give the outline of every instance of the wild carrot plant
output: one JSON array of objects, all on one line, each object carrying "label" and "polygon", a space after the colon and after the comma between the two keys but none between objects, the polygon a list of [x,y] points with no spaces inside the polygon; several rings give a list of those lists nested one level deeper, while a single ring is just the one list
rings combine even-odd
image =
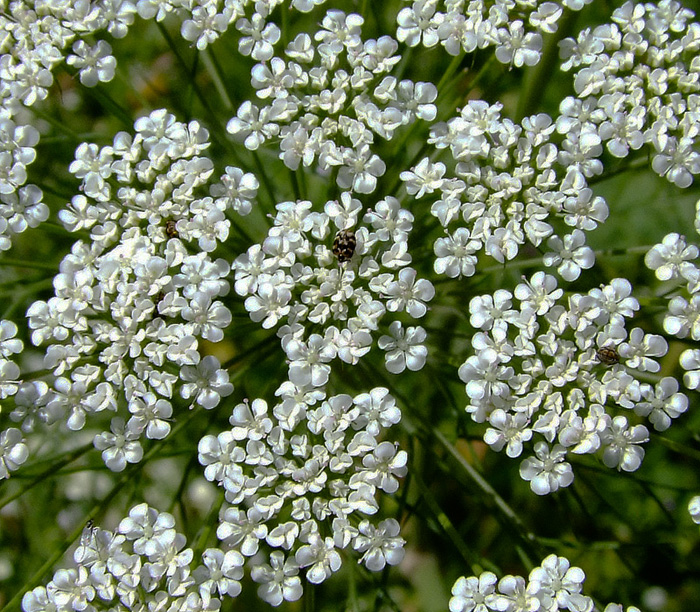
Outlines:
[{"label": "wild carrot plant", "polygon": [[700,415],[700,189],[700,25],[689,1],[505,0],[33,0],[0,4],[0,605],[28,612],[209,612],[244,609],[493,612],[682,611],[700,602]]}]

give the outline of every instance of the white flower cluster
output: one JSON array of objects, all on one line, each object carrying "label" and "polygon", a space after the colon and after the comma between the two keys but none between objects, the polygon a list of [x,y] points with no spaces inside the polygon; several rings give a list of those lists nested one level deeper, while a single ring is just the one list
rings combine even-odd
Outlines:
[{"label": "white flower cluster", "polygon": [[18,119],[27,115],[25,109],[46,98],[53,81],[52,70],[65,59],[66,63],[77,68],[80,81],[87,86],[95,86],[99,81],[106,82],[113,78],[116,63],[108,43],[99,40],[93,47],[78,39],[72,46],[73,54],[66,52],[73,41],[82,36],[88,37],[105,28],[115,37],[124,36],[133,20],[134,6],[129,1],[110,2],[104,7],[88,2],[70,3],[58,3],[41,0],[33,3],[11,2],[0,15],[0,30],[4,33],[0,63],[0,250],[9,250],[11,236],[24,231],[28,227],[35,227],[48,218],[49,209],[42,201],[43,193],[37,186],[25,183],[27,179],[26,167],[34,161],[40,133],[33,127]]},{"label": "white flower cluster", "polygon": [[[445,164],[425,158],[409,171],[400,174],[408,193],[417,198],[437,192],[440,197],[432,204],[431,212],[445,229],[446,235],[435,240],[435,271],[453,278],[474,275],[477,262],[477,253],[482,250],[500,263],[515,258],[526,241],[538,248],[546,239],[550,250],[545,256],[544,265],[553,266],[566,281],[576,280],[582,270],[594,266],[594,253],[585,243],[585,231],[592,231],[608,217],[608,207],[603,198],[594,195],[586,180],[599,152],[585,147],[558,147],[549,140],[556,126],[548,115],[541,114],[524,119],[521,126],[500,115],[502,105],[470,100],[458,116],[432,127],[429,141],[438,149],[449,148],[455,163],[453,176]],[[553,225],[557,220],[562,227],[573,228],[571,232],[559,238]]]},{"label": "white flower cluster", "polygon": [[[228,236],[229,222],[224,211],[233,206],[231,198],[200,197],[196,193],[214,171],[212,161],[197,154],[208,146],[206,131],[195,120],[186,126],[164,111],[157,111],[135,122],[136,136],[118,133],[113,145],[101,148],[85,143],[79,147],[70,170],[82,180],[83,195],[77,195],[59,216],[71,231],[90,230],[90,244],[78,240],[60,265],[60,272],[54,279],[55,297],[32,304],[27,312],[34,345],[49,344],[43,364],[56,376],[52,388],[40,381],[20,386],[11,418],[30,431],[38,420],[49,423],[64,420],[70,430],[81,430],[90,416],[102,412],[112,414],[111,431],[96,435],[95,442],[109,468],[118,471],[142,458],[141,438],[162,439],[169,433],[175,395],[211,410],[233,389],[215,357],[200,358],[198,339],[220,342],[232,315],[218,298],[228,294],[230,265],[222,259],[212,260],[207,253]],[[200,251],[192,255],[183,240],[198,243]]]},{"label": "white flower cluster", "polygon": [[[685,237],[674,232],[665,236],[661,243],[654,245],[645,255],[645,264],[649,269],[654,271],[657,279],[665,283],[667,289],[663,295],[668,301],[667,311],[664,317],[663,326],[667,333],[681,339],[690,338],[695,341],[700,340],[700,269],[699,262],[700,248],[696,245],[688,242]],[[688,348],[680,356],[680,364],[686,372],[684,379],[685,385],[690,389],[700,389],[700,349]],[[700,200],[697,204],[696,229],[700,234]]]},{"label": "white flower cluster", "polygon": [[[582,569],[571,565],[568,559],[552,554],[545,558],[540,565],[531,571],[526,581],[522,576],[507,575],[500,579],[492,572],[486,571],[479,576],[460,577],[452,587],[452,597],[449,603],[449,612],[486,612],[490,610],[494,612],[555,612],[567,610],[571,612],[593,612],[597,609],[592,598],[582,594],[583,583],[586,577]],[[623,612],[623,607],[619,604],[610,603],[605,607],[604,612]],[[638,608],[631,606],[626,608],[626,612],[639,612]]]},{"label": "white flower cluster", "polygon": [[342,566],[340,551],[351,548],[362,554],[360,561],[372,572],[400,562],[404,553],[397,520],[387,519],[376,525],[359,515],[372,516],[380,509],[375,498],[378,489],[391,494],[399,488],[398,478],[406,474],[407,455],[392,442],[378,440],[385,429],[399,422],[401,414],[388,390],[380,387],[353,397],[343,394],[324,399],[325,393],[320,390],[304,390],[287,381],[278,389],[279,402],[269,411],[267,401],[257,399],[236,405],[230,418],[232,428],[217,435],[207,435],[199,442],[199,461],[205,468],[205,477],[223,487],[228,505],[221,512],[217,535],[229,550],[245,558],[253,579],[261,584],[258,593],[268,603],[278,605],[284,600],[296,600],[303,594],[298,570],[305,569],[307,581],[316,584],[323,582]]},{"label": "white flower cluster", "polygon": [[33,162],[36,156],[35,147],[39,140],[39,132],[30,125],[17,124],[12,118],[12,113],[0,110],[0,251],[5,251],[11,248],[11,235],[23,232],[29,227],[35,227],[48,218],[49,208],[41,201],[43,194],[37,186],[31,184],[25,185],[27,178],[27,166]]},{"label": "white flower cluster", "polygon": [[[659,372],[660,366],[656,359],[667,353],[667,344],[663,337],[635,328],[628,333],[625,322],[640,308],[627,279],[615,279],[608,285],[589,291],[587,295],[573,294],[568,299],[568,308],[558,302],[563,294],[554,277],[537,271],[531,278],[518,285],[513,293],[504,289],[471,299],[469,307],[471,325],[479,331],[471,338],[475,353],[458,368],[469,399],[467,411],[475,422],[489,424],[483,439],[495,451],[505,450],[509,457],[518,458],[536,433],[543,438],[534,444],[534,455],[524,459],[520,469],[521,477],[529,482],[534,493],[544,495],[571,484],[574,476],[566,454],[592,454],[602,449],[602,460],[607,467],[627,471],[638,470],[644,455],[642,444],[648,441],[648,430],[643,424],[634,424],[623,414],[611,415],[612,409],[625,409],[649,420],[657,430],[667,429],[673,419],[686,410],[689,400],[678,391],[677,381],[669,376],[653,386],[634,377],[635,372]],[[520,303],[513,308],[513,297]]]},{"label": "white flower cluster", "polygon": [[249,101],[243,103],[226,128],[251,151],[270,141],[279,142],[279,157],[289,169],[296,170],[301,165],[308,168],[317,160],[319,170],[328,173],[335,168],[337,185],[344,189],[366,194],[372,193],[386,169],[386,163],[372,151],[374,135],[391,140],[396,129],[419,118],[430,121],[435,118],[437,90],[431,83],[400,81],[388,74],[399,60],[398,43],[389,36],[363,41],[360,36],[363,18],[356,14],[347,15],[341,11],[329,10],[314,37],[316,46],[308,34],[300,32],[284,51],[287,61],[276,56],[255,57],[263,61],[252,68],[252,84],[259,98],[270,102],[261,108]]},{"label": "white flower cluster", "polygon": [[194,551],[185,547],[186,538],[176,531],[174,517],[166,512],[159,512],[144,503],[133,507],[114,532],[90,525],[85,528],[73,557],[76,567],[57,570],[47,586],[39,586],[23,595],[22,604],[23,612],[76,612],[94,612],[110,605],[114,600],[127,609],[168,609],[186,612],[214,612],[221,608],[221,598],[240,594],[243,559],[237,551],[225,552],[217,548],[206,549],[201,556],[201,563],[193,568]]},{"label": "white flower cluster", "polygon": [[697,59],[700,48],[700,23],[689,23],[695,14],[675,0],[663,0],[657,4],[636,4],[630,1],[613,12],[612,23],[584,30],[575,39],[566,39],[560,44],[564,70],[574,69],[574,88],[578,97],[567,97],[560,105],[561,116],[557,122],[557,130],[565,135],[565,143],[586,143],[591,147],[600,149],[604,141],[611,156],[622,158],[648,144],[653,152],[652,169],[682,189],[690,186],[694,175],[700,173],[700,153],[697,148],[700,132],[700,104],[697,93],[700,76],[700,64]]},{"label": "white flower cluster", "polygon": [[495,56],[501,63],[516,67],[535,65],[540,59],[543,40],[541,36],[555,32],[565,9],[578,10],[593,0],[563,0],[559,2],[514,2],[507,0],[484,1],[476,0],[413,0],[411,6],[402,9],[397,16],[397,39],[411,47],[422,45],[428,48],[441,44],[450,55],[456,56],[464,52],[469,53],[492,46],[496,47]]},{"label": "white flower cluster", "polygon": [[[21,388],[33,387],[31,383],[23,383],[20,379],[20,368],[12,359],[13,355],[17,355],[21,353],[24,347],[22,341],[16,337],[18,329],[14,322],[6,320],[0,320],[0,400],[15,396]],[[0,480],[10,477],[10,472],[17,470],[28,458],[29,451],[22,433],[19,429],[12,427],[0,432]]]},{"label": "white flower cluster", "polygon": [[[330,362],[336,357],[354,366],[373,346],[373,336],[386,312],[405,312],[413,318],[421,318],[427,311],[426,303],[433,298],[435,291],[428,279],[417,279],[417,272],[407,265],[412,261],[406,245],[414,217],[400,206],[398,199],[388,196],[363,215],[365,226],[357,228],[358,217],[363,211],[362,204],[345,191],[339,200],[326,202],[323,212],[313,211],[310,201],[285,202],[278,204],[272,227],[263,243],[254,245],[234,262],[236,293],[247,298],[244,304],[252,319],[267,329],[284,322],[278,333],[290,363],[289,378],[296,385],[324,386],[331,371]],[[425,362],[426,350],[420,343],[426,338],[422,328],[407,328],[405,335],[399,322],[394,322],[390,336],[380,337],[380,346],[387,351],[387,366],[391,372],[420,369]],[[353,248],[349,258],[340,264],[330,248],[331,224],[339,231],[338,238],[352,234]],[[315,324],[316,332],[309,334],[309,323]]]}]

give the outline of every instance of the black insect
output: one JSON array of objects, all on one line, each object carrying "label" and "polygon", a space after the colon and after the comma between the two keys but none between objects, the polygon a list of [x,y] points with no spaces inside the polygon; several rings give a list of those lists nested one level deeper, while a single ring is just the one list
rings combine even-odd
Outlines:
[{"label": "black insect", "polygon": [[357,243],[355,233],[351,230],[340,230],[336,235],[333,242],[332,249],[333,254],[338,258],[339,263],[343,263],[349,261],[353,256]]},{"label": "black insect", "polygon": [[620,362],[620,355],[614,347],[610,346],[600,347],[596,352],[596,356],[598,360],[602,363],[606,365],[614,365]]},{"label": "black insect", "polygon": [[165,226],[165,231],[166,235],[170,238],[175,238],[179,237],[179,233],[176,227],[176,222],[171,219],[167,219]]}]

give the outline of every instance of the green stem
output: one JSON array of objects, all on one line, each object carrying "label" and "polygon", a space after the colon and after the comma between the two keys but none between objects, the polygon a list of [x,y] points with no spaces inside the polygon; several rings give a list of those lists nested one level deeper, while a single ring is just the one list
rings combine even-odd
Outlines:
[{"label": "green stem", "polygon": [[[208,99],[204,94],[194,78],[192,76],[192,67],[188,65],[175,42],[166,28],[161,22],[157,22],[157,26],[172,52],[176,58],[182,72],[186,77],[192,88],[192,90],[200,102],[210,118],[212,127],[217,126],[222,127],[218,118],[211,106]],[[222,130],[214,129],[209,131],[212,137],[219,145],[228,150],[227,142],[226,138],[222,139],[219,135]]]},{"label": "green stem", "polygon": [[193,546],[194,555],[194,559],[199,559],[206,548],[206,544],[210,539],[215,527],[218,523],[218,516],[224,501],[224,492],[222,488],[217,498],[212,505],[203,522],[203,527]]},{"label": "green stem", "polygon": [[200,54],[205,68],[209,75],[215,88],[221,99],[223,104],[223,108],[227,111],[231,111],[233,108],[233,104],[226,89],[218,64],[209,49],[206,49]]},{"label": "green stem", "polygon": [[489,498],[490,498],[496,507],[506,519],[507,524],[512,525],[520,535],[524,542],[534,546],[536,543],[536,537],[526,526],[515,512],[476,469],[472,465],[468,463],[455,447],[449,442],[442,432],[434,427],[433,434],[443,447],[457,462],[462,469],[467,475],[482,491]]},{"label": "green stem", "polygon": [[58,264],[53,264],[37,261],[31,261],[2,257],[0,260],[0,266],[15,267],[20,268],[31,269],[46,270],[55,273],[58,271]]},{"label": "green stem", "polygon": [[515,117],[515,121],[519,123],[525,117],[533,113],[539,107],[552,76],[555,72],[558,59],[559,41],[568,36],[578,16],[576,12],[566,9],[562,17],[559,21],[557,31],[545,37],[543,52],[539,62],[533,67],[526,71],[518,102]]},{"label": "green stem", "polygon": [[[37,485],[43,482],[48,478],[54,475],[63,467],[82,457],[85,453],[94,448],[93,444],[89,443],[77,449],[66,455],[61,459],[56,461],[52,461],[50,467],[40,473],[16,492],[5,497],[0,502],[0,508],[4,507],[11,502],[18,498]],[[25,466],[24,470],[31,469],[31,466]]]},{"label": "green stem", "polygon": [[278,201],[274,189],[273,185],[257,152],[253,150],[252,154],[257,170],[261,178],[266,191],[267,191],[270,201],[272,210],[274,210],[275,206]]},{"label": "green stem", "polygon": [[682,455],[693,459],[700,462],[700,451],[666,437],[658,435],[654,435],[654,439],[671,450]]},{"label": "green stem", "polygon": [[468,547],[457,531],[447,515],[441,508],[439,504],[430,490],[419,474],[417,470],[412,471],[414,480],[420,491],[422,500],[425,502],[433,516],[444,532],[450,542],[457,550],[464,560],[469,566],[472,573],[478,574],[482,572],[479,556]]}]

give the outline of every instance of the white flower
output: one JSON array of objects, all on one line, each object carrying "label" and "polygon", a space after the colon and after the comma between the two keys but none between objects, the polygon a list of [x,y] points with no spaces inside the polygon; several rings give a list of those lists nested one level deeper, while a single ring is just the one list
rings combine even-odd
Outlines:
[{"label": "white flower", "polygon": [[265,282],[258,287],[257,294],[247,298],[245,302],[245,307],[248,311],[252,320],[256,322],[262,321],[262,325],[266,330],[275,326],[281,317],[285,316],[289,312],[290,308],[288,304],[291,299],[291,291],[285,287],[276,286],[269,282]]},{"label": "white flower", "polygon": [[384,290],[385,297],[389,298],[388,299],[386,308],[392,312],[406,310],[413,318],[421,318],[427,311],[427,307],[425,303],[433,298],[435,294],[435,290],[432,284],[427,279],[420,279],[416,281],[416,271],[411,268],[404,268],[398,274],[398,279],[389,283]]},{"label": "white flower", "polygon": [[426,47],[434,47],[439,41],[435,24],[432,18],[436,10],[436,3],[432,0],[416,0],[411,7],[405,7],[400,10],[396,19],[398,25],[397,32],[397,38],[400,42],[404,42],[410,47],[414,47],[422,43]]},{"label": "white flower", "polygon": [[540,441],[535,444],[534,450],[537,457],[528,457],[521,463],[520,474],[524,481],[529,481],[532,491],[539,495],[545,495],[570,485],[575,478],[570,464],[564,460],[566,456],[566,449],[560,445],[556,445],[550,450],[545,442]]},{"label": "white flower", "polygon": [[99,40],[95,46],[91,48],[82,40],[78,40],[73,45],[73,51],[75,55],[68,55],[66,59],[66,63],[79,69],[79,75],[81,83],[88,87],[94,87],[100,82],[108,82],[113,79],[116,67],[116,59],[111,55],[112,49],[110,45],[105,41]]},{"label": "white flower", "polygon": [[524,282],[516,286],[514,292],[514,296],[534,311],[538,316],[542,316],[550,310],[556,302],[563,294],[563,290],[557,287],[557,282],[556,278],[541,271],[534,273],[530,281],[524,278]]},{"label": "white flower", "polygon": [[213,356],[207,355],[195,366],[183,366],[180,371],[180,379],[185,382],[180,388],[180,394],[185,399],[195,398],[192,400],[207,409],[212,409],[220,403],[222,397],[232,394],[233,386],[229,381],[228,373],[220,367],[219,361]]},{"label": "white flower", "polygon": [[273,23],[266,23],[262,14],[255,12],[252,17],[252,22],[244,18],[241,19],[236,22],[236,29],[245,35],[239,41],[239,50],[241,54],[246,56],[250,55],[254,59],[258,61],[266,61],[272,58],[274,51],[274,45],[280,40],[281,32],[277,25]]},{"label": "white flower", "polygon": [[665,377],[653,387],[649,385],[642,385],[642,400],[634,406],[634,410],[636,414],[647,417],[657,431],[665,431],[671,424],[671,420],[678,417],[687,410],[689,401],[687,396],[679,392],[679,383],[674,377]]},{"label": "white flower", "polygon": [[370,571],[381,571],[387,565],[398,565],[403,559],[405,552],[403,547],[405,543],[404,539],[399,536],[400,528],[398,521],[392,518],[383,521],[376,527],[367,520],[362,521],[358,528],[359,532],[353,544],[354,549],[363,554],[361,560]]},{"label": "white flower", "polygon": [[174,528],[175,522],[173,516],[166,512],[159,512],[154,508],[149,507],[145,502],[131,508],[128,517],[121,520],[118,529],[119,533],[123,534],[128,540],[133,541],[133,551],[138,554],[151,554],[155,546],[155,542],[160,539],[165,541],[174,539],[175,532]]},{"label": "white flower", "polygon": [[491,597],[495,592],[497,580],[497,576],[491,572],[485,571],[477,578],[476,576],[468,577],[463,576],[457,579],[453,586],[451,591],[452,597],[449,602],[449,612],[486,612],[490,609],[486,602],[490,601]]},{"label": "white flower", "polygon": [[659,175],[664,176],[678,187],[687,189],[693,182],[693,175],[700,174],[700,154],[694,150],[694,139],[689,137],[682,137],[676,142],[676,138],[669,138],[663,151],[655,156],[652,161],[652,167]]},{"label": "white flower", "polygon": [[290,361],[289,370],[289,380],[301,388],[310,385],[316,387],[322,387],[327,383],[331,368],[328,364],[337,354],[337,348],[332,341],[317,334],[312,334],[306,342],[295,339],[290,340],[284,349]]},{"label": "white flower", "polygon": [[258,596],[271,605],[278,606],[284,601],[297,601],[301,596],[303,591],[298,573],[299,569],[297,563],[292,559],[286,559],[281,551],[273,551],[270,555],[270,564],[255,565],[251,571],[251,578],[262,585],[258,589]]},{"label": "white flower", "polygon": [[387,351],[385,358],[387,370],[394,374],[399,374],[407,368],[411,371],[418,371],[424,366],[427,356],[427,347],[421,343],[425,341],[427,335],[423,327],[408,327],[404,333],[400,321],[395,321],[390,324],[389,329],[391,336],[381,336],[378,342],[379,349]]},{"label": "white flower", "polygon": [[539,586],[538,595],[547,610],[567,610],[580,612],[592,612],[594,603],[590,598],[581,594],[585,577],[584,571],[575,566],[571,567],[568,559],[551,554],[541,562],[541,566],[532,570],[528,577],[529,581]]},{"label": "white flower", "polygon": [[557,271],[565,281],[572,281],[578,278],[582,269],[590,269],[595,263],[595,253],[585,243],[585,235],[580,229],[576,229],[570,234],[565,235],[563,240],[557,236],[550,237],[547,243],[550,249],[555,251],[546,253],[543,260],[545,267],[557,266]]},{"label": "white flower", "polygon": [[363,459],[363,465],[367,471],[360,472],[363,481],[369,482],[387,493],[394,493],[398,490],[399,484],[397,477],[404,477],[407,473],[407,453],[399,449],[397,445],[387,441],[383,441],[378,444],[371,454],[367,454]]},{"label": "white flower", "polygon": [[367,194],[371,193],[375,190],[377,183],[377,178],[383,175],[386,169],[386,163],[370,150],[368,144],[363,144],[357,149],[344,148],[342,159],[336,182],[343,189],[352,189],[358,193]]},{"label": "white flower", "polygon": [[538,33],[525,33],[523,22],[519,20],[515,20],[508,24],[508,29],[503,28],[499,28],[498,32],[499,46],[497,46],[495,53],[496,57],[501,63],[513,66],[520,67],[524,65],[531,66],[535,65],[540,59],[540,53],[542,46],[542,36]]},{"label": "white flower", "polygon": [[529,441],[532,436],[532,429],[528,428],[529,423],[529,419],[527,415],[521,412],[514,415],[507,413],[503,409],[498,408],[489,415],[488,421],[491,426],[486,431],[483,438],[486,443],[498,452],[505,446],[507,455],[512,458],[520,456],[523,448],[523,442]]},{"label": "white flower", "polygon": [[688,504],[688,511],[694,523],[700,524],[700,495],[697,495],[692,498]]},{"label": "white flower", "polygon": [[443,176],[446,170],[445,165],[441,162],[432,163],[429,158],[425,157],[410,171],[405,171],[400,173],[400,179],[404,181],[407,192],[412,195],[417,199],[421,198],[424,194],[430,194],[440,189],[444,181]]},{"label": "white flower", "polygon": [[639,444],[647,442],[649,438],[647,429],[642,424],[629,427],[627,419],[622,415],[614,417],[610,426],[601,436],[601,440],[604,447],[603,461],[607,467],[629,472],[636,471],[641,465],[644,455],[644,450]]},{"label": "white flower", "polygon": [[658,362],[650,357],[659,357],[665,355],[668,349],[668,344],[662,336],[654,334],[645,334],[641,328],[633,328],[630,333],[628,341],[619,345],[619,355],[625,359],[625,363],[628,367],[637,369],[641,371],[658,372],[661,366]]},{"label": "white flower", "polygon": [[502,578],[498,584],[498,591],[489,598],[489,608],[493,610],[513,612],[537,612],[541,607],[541,603],[537,596],[538,587],[538,583],[526,583],[525,579],[519,576],[508,575]]},{"label": "white flower", "polygon": [[387,428],[401,421],[401,411],[396,405],[395,399],[389,394],[389,390],[384,387],[376,387],[368,393],[363,393],[358,395],[353,398],[353,404],[359,408],[359,413],[354,421],[356,428],[365,429],[371,436],[378,436],[383,428]]},{"label": "white flower", "polygon": [[191,11],[192,19],[187,19],[182,22],[181,29],[181,34],[184,39],[195,43],[198,50],[203,50],[220,36],[221,33],[225,32],[230,22],[235,16],[230,7],[225,7],[223,13],[218,13],[214,5],[209,4],[205,6],[197,6]]},{"label": "white flower", "polygon": [[690,261],[698,258],[699,251],[696,245],[688,245],[684,237],[676,233],[670,233],[664,237],[662,243],[654,246],[646,253],[644,261],[647,267],[655,272],[657,278],[662,281],[683,277],[687,268],[692,268]]},{"label": "white flower", "polygon": [[210,188],[210,195],[217,199],[215,201],[216,205],[225,209],[231,208],[242,216],[249,214],[252,209],[252,204],[256,197],[259,186],[258,179],[251,173],[246,173],[237,167],[227,166],[225,169],[225,174],[221,176],[220,183],[213,184]]},{"label": "white flower", "polygon": [[684,384],[690,389],[696,389],[700,388],[700,349],[687,349],[680,356],[679,361],[682,367],[687,371],[684,376]]},{"label": "white flower", "polygon": [[329,537],[323,538],[316,533],[310,535],[308,544],[300,547],[295,554],[295,560],[299,568],[308,568],[306,574],[307,580],[313,584],[319,584],[331,576],[332,573],[338,571],[342,564],[341,558],[335,547],[333,538]]},{"label": "white flower", "polygon": [[9,428],[0,433],[0,479],[4,479],[10,477],[10,472],[18,469],[27,459],[29,455],[29,451],[22,434],[20,430],[16,428]]},{"label": "white flower", "polygon": [[127,428],[123,418],[114,417],[111,422],[111,432],[103,432],[95,436],[94,445],[96,449],[102,451],[102,458],[109,469],[116,472],[123,471],[128,463],[139,463],[143,455],[143,450],[138,440],[140,434]]},{"label": "white flower", "polygon": [[434,246],[434,251],[437,258],[434,263],[434,269],[436,273],[445,275],[451,278],[469,277],[475,273],[475,267],[477,263],[477,258],[475,254],[482,246],[481,241],[470,238],[470,233],[467,228],[461,227],[455,230],[453,234],[436,239]]}]

